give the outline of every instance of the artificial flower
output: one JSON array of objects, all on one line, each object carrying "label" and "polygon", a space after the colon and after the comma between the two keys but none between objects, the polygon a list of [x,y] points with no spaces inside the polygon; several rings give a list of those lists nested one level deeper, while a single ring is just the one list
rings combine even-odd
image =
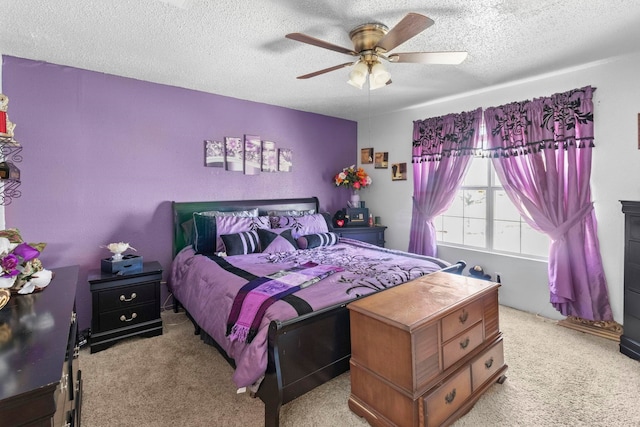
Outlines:
[{"label": "artificial flower", "polygon": [[0,288],[9,288],[21,294],[26,294],[45,287],[48,285],[52,277],[52,272],[45,269],[38,257],[46,245],[45,243],[25,243],[17,229],[8,229],[0,231]]},{"label": "artificial flower", "polygon": [[351,165],[334,176],[334,184],[338,187],[345,187],[357,190],[367,187],[372,183],[371,177],[365,172],[363,168],[356,168],[355,165]]}]

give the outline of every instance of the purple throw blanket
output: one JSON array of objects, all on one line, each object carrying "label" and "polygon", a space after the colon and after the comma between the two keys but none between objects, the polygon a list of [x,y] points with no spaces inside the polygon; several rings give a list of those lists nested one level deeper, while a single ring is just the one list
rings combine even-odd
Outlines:
[{"label": "purple throw blanket", "polygon": [[227,335],[231,341],[237,341],[250,343],[256,335],[262,319],[268,307],[280,299],[299,290],[309,286],[336,272],[343,271],[343,268],[329,265],[322,265],[312,262],[307,262],[303,264],[263,277],[259,277],[250,281],[240,289],[233,302],[227,323]]}]

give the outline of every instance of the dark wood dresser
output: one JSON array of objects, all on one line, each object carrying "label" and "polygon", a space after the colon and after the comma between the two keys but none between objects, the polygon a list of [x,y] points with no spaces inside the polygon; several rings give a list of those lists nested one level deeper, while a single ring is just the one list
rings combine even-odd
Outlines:
[{"label": "dark wood dresser", "polygon": [[620,338],[620,350],[623,354],[640,361],[640,202],[636,201],[621,201],[622,205],[622,210],[625,215],[625,240],[624,263],[624,303],[623,334]]},{"label": "dark wood dresser", "polygon": [[334,228],[334,232],[339,235],[337,236],[358,240],[376,245],[381,247],[385,247],[385,234],[386,226],[375,226],[371,227],[365,226],[351,226],[353,227]]},{"label": "dark wood dresser", "polygon": [[161,315],[160,286],[162,278],[162,268],[159,262],[144,262],[141,271],[125,273],[121,275],[104,272],[100,270],[94,270],[89,273],[88,279],[92,296],[92,327],[90,339],[90,353],[103,350],[120,340],[135,336],[153,337],[163,333]]},{"label": "dark wood dresser", "polygon": [[77,327],[75,309],[75,297],[79,270],[77,266],[54,269],[53,281],[42,292],[26,295],[13,295],[7,305],[0,310],[0,382],[0,426],[80,426],[81,417],[82,383],[81,373],[78,367]]},{"label": "dark wood dresser", "polygon": [[433,427],[450,424],[470,410],[473,405],[494,382],[504,382],[507,366],[504,362],[502,334],[499,329],[498,284],[473,278],[440,272],[431,274],[362,299],[349,304],[351,326],[351,393],[348,404],[351,410],[375,426]]}]

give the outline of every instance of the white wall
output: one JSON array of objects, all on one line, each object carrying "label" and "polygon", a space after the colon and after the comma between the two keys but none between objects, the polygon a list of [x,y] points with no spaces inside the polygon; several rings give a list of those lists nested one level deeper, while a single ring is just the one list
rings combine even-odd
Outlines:
[{"label": "white wall", "polygon": [[[623,312],[623,281],[624,219],[619,200],[640,200],[640,151],[638,147],[637,115],[640,111],[640,81],[637,77],[637,71],[640,67],[640,55],[632,55],[592,64],[508,85],[493,87],[454,98],[427,103],[418,107],[359,122],[359,148],[374,147],[375,151],[389,151],[389,163],[406,162],[409,170],[407,181],[391,181],[391,169],[374,169],[372,165],[363,165],[373,178],[373,185],[362,192],[362,199],[373,214],[382,218],[383,224],[388,226],[386,238],[388,248],[407,250],[412,207],[412,189],[411,146],[413,121],[432,117],[545,96],[589,85],[597,88],[594,95],[595,145],[591,185],[603,261],[614,319],[622,324]],[[444,247],[439,247],[439,257],[453,261],[463,258],[470,266],[480,264],[490,273],[500,272],[503,286],[500,292],[501,303],[526,311],[554,318],[562,318],[549,303],[546,270],[546,263],[542,262]],[[383,97],[377,97],[378,102],[384,102]]]}]

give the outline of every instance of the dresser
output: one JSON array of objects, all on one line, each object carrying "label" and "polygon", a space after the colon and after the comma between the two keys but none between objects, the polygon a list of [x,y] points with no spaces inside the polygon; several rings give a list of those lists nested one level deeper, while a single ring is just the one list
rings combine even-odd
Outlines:
[{"label": "dresser", "polygon": [[473,278],[442,272],[437,272],[372,295],[349,304],[352,353],[350,362],[351,370],[351,392],[348,404],[351,410],[375,426],[408,426],[433,427],[450,424],[470,410],[473,405],[494,382],[504,382],[506,367],[503,354],[503,339],[499,327],[498,284]]},{"label": "dresser", "polygon": [[351,227],[335,228],[333,231],[339,235],[337,236],[358,240],[376,245],[381,247],[385,247],[385,234],[386,226],[375,226],[371,227],[365,226],[355,226]]},{"label": "dresser", "polygon": [[0,310],[0,426],[80,426],[81,416],[82,386],[81,372],[78,366],[77,326],[75,311],[75,297],[79,270],[77,266],[53,269],[54,276],[47,288],[37,293],[25,295],[13,295],[7,305]]},{"label": "dresser", "polygon": [[623,333],[620,339],[620,350],[623,354],[640,361],[640,202],[636,201],[621,201],[622,205],[622,210],[625,215],[625,239],[624,262],[624,300]]},{"label": "dresser", "polygon": [[150,337],[162,334],[162,320],[160,314],[161,301],[160,288],[162,277],[162,267],[157,261],[143,263],[142,270],[123,274],[114,274],[96,270],[89,272],[88,279],[92,296],[92,326],[91,335],[89,340],[91,353],[104,350],[116,342],[129,337],[138,336]]}]

